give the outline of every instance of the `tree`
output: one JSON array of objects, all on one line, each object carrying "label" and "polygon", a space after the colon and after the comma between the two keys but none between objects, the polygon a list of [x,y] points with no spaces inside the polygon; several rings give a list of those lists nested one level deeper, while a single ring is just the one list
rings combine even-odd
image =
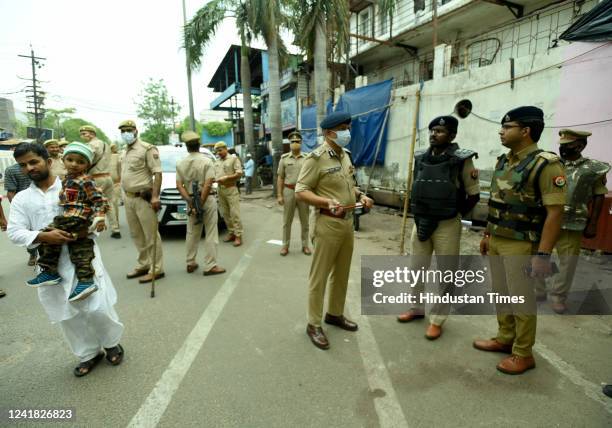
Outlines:
[{"label": "tree", "polygon": [[203,125],[203,127],[210,136],[215,137],[221,137],[226,135],[232,128],[232,124],[228,122],[211,121]]},{"label": "tree", "polygon": [[72,142],[77,141],[81,141],[80,136],[79,130],[81,126],[88,125],[96,127],[96,134],[97,138],[103,141],[108,144],[110,144],[110,139],[106,135],[101,129],[90,122],[80,118],[70,118],[60,123],[64,133],[64,138],[68,141]]},{"label": "tree", "polygon": [[[59,123],[54,115],[47,115],[43,121],[42,126],[54,130],[54,137],[59,138],[63,137],[69,142],[80,141],[80,127],[86,125],[93,126],[96,130],[96,134],[99,139],[110,144],[110,140],[102,130],[94,124],[84,119],[71,117],[63,119],[63,115],[70,114],[75,109],[69,108],[58,110],[47,109],[57,113],[59,116]],[[25,138],[27,134],[27,126],[36,126],[31,118],[26,122],[15,120],[15,136],[18,138]]]},{"label": "tree", "polygon": [[201,58],[207,45],[215,34],[222,21],[228,17],[235,17],[241,41],[240,86],[243,96],[243,103],[245,143],[250,153],[255,153],[255,141],[253,137],[253,113],[251,87],[251,74],[249,58],[249,48],[251,41],[251,31],[248,20],[248,3],[241,0],[212,0],[203,6],[187,24],[184,30],[184,47],[188,52],[192,67],[196,69],[201,66]]},{"label": "tree", "polygon": [[279,160],[282,153],[282,131],[280,85],[280,72],[279,68],[280,54],[285,51],[284,46],[278,35],[282,25],[287,23],[286,16],[283,12],[280,0],[247,0],[245,4],[249,19],[249,25],[256,35],[262,36],[268,48],[268,92],[269,96],[268,105],[268,112],[270,119],[272,147],[274,151],[273,160],[273,178],[274,194],[276,194],[276,178]]},{"label": "tree", "polygon": [[45,114],[42,124],[42,126],[46,128],[50,128],[54,130],[54,136],[60,138],[65,136],[65,131],[63,128],[63,122],[70,118],[70,116],[76,112],[76,109],[71,107],[61,109],[55,109],[47,108]]},{"label": "tree", "polygon": [[177,111],[172,110],[169,94],[163,79],[157,80],[149,79],[140,95],[140,99],[137,103],[137,114],[139,118],[143,119],[145,126],[145,130],[142,134],[142,138],[150,143],[159,145],[168,144],[169,135],[173,127],[168,124],[172,124],[173,116],[181,110],[179,105]]},{"label": "tree", "polygon": [[[330,92],[328,77],[328,57],[333,64],[335,59],[345,53],[349,39],[349,19],[350,15],[347,0],[296,0],[291,3],[293,28],[297,36],[298,43],[307,53],[309,58],[313,58],[315,81],[315,101],[317,105],[317,116],[316,125],[318,131],[320,123],[326,115],[326,103]],[[378,3],[393,3],[397,0],[382,0]],[[333,47],[328,56],[328,45]]]},{"label": "tree", "polygon": [[[177,126],[176,131],[179,135],[180,136],[184,131],[191,130],[190,116],[186,116],[181,123]],[[200,136],[202,133],[203,127],[202,123],[196,120],[195,123],[195,132],[199,134]]]}]

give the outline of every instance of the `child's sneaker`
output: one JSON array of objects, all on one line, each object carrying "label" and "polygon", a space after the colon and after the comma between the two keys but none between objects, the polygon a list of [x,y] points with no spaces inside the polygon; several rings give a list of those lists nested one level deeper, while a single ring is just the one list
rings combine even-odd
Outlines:
[{"label": "child's sneaker", "polygon": [[96,286],[93,281],[84,282],[78,281],[77,285],[69,297],[69,301],[71,302],[83,300],[93,293],[98,290],[97,284]]},{"label": "child's sneaker", "polygon": [[56,285],[60,283],[62,279],[60,275],[56,273],[51,273],[46,271],[42,271],[36,278],[26,281],[26,284],[31,287],[36,288],[41,286],[52,285]]}]

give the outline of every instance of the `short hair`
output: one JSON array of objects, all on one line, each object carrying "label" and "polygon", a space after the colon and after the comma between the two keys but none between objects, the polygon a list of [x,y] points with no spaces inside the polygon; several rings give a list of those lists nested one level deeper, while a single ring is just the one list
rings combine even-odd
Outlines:
[{"label": "short hair", "polygon": [[200,145],[200,141],[198,140],[190,140],[185,143],[186,147],[189,152],[195,152],[199,151]]},{"label": "short hair", "polygon": [[23,143],[18,144],[14,151],[13,156],[16,160],[30,152],[36,155],[41,157],[45,160],[49,159],[49,154],[46,148],[42,144],[38,143],[23,142]]},{"label": "short hair", "polygon": [[515,120],[521,127],[530,127],[530,136],[534,142],[538,142],[544,129],[544,122],[537,120]]}]

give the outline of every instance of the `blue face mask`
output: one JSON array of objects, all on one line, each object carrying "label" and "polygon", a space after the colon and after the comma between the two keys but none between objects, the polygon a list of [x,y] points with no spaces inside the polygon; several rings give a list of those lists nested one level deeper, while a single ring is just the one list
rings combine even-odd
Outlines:
[{"label": "blue face mask", "polygon": [[334,142],[341,147],[345,147],[350,143],[351,139],[351,137],[350,130],[338,130],[340,131],[335,131],[336,135]]},{"label": "blue face mask", "polygon": [[124,132],[120,134],[122,135],[121,136],[124,142],[125,142],[128,144],[132,144],[135,140],[134,134],[131,132]]}]

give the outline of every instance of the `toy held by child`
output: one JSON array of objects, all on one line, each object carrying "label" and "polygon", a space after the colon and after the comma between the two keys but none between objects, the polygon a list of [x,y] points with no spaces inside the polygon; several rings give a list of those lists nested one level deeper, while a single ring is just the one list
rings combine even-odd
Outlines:
[{"label": "toy held by child", "polygon": [[[95,273],[91,263],[94,256],[94,241],[86,236],[92,227],[99,232],[105,229],[105,214],[109,206],[101,191],[96,186],[93,178],[87,175],[94,156],[93,152],[86,144],[75,142],[65,147],[63,160],[67,171],[66,177],[62,180],[62,189],[59,203],[63,210],[62,214],[55,217],[52,224],[47,227],[44,231],[59,229],[71,234],[75,239],[67,244],[71,260],[75,267],[78,281],[76,286],[69,296],[70,302],[82,300],[98,290],[93,278]],[[58,273],[58,263],[62,246],[43,243],[38,247],[39,255],[38,264],[42,269],[37,277],[26,282],[28,286],[35,287],[58,284],[63,280]]]}]

